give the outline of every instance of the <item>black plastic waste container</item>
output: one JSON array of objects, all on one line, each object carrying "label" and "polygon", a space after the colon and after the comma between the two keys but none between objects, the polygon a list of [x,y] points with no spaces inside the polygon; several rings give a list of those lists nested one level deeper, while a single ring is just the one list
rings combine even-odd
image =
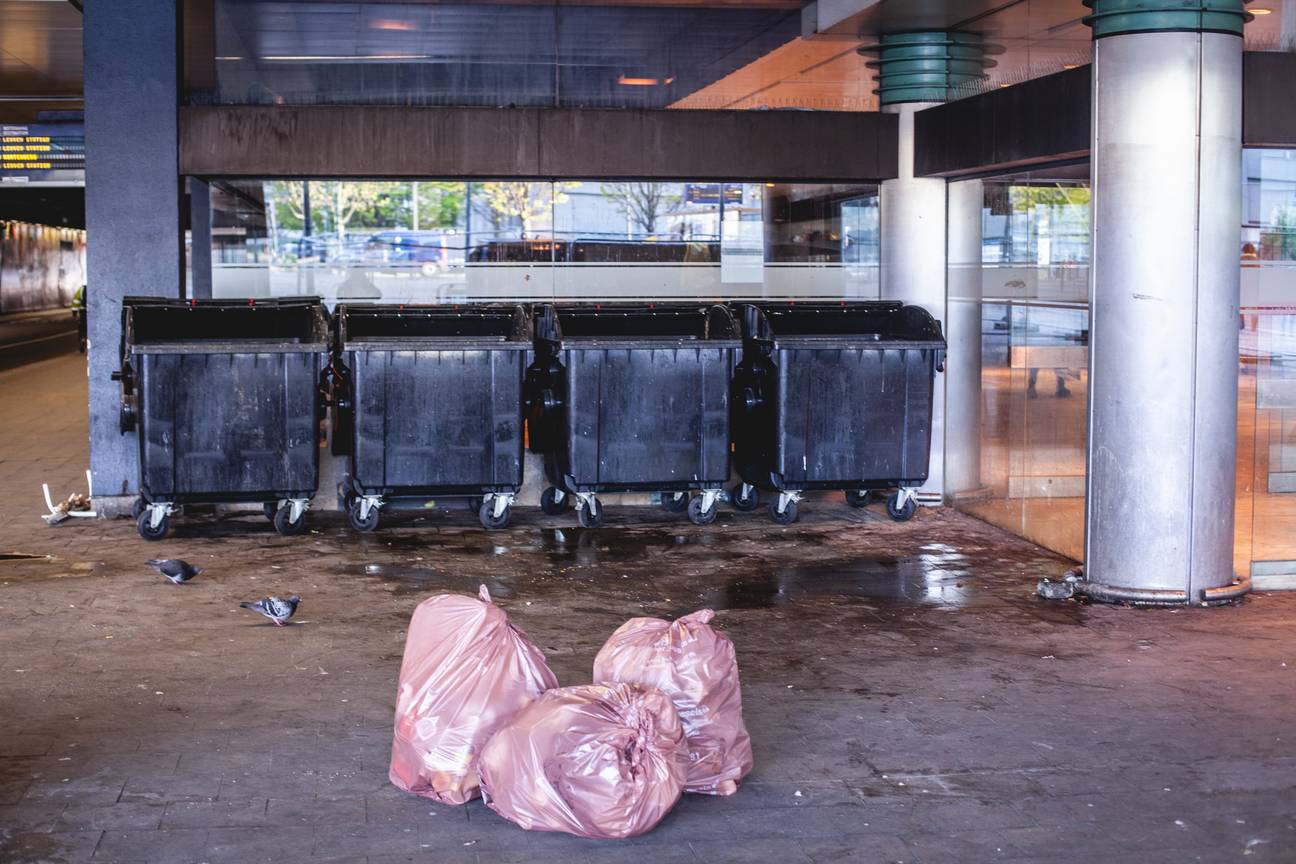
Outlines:
[{"label": "black plastic waste container", "polygon": [[934,375],[944,364],[945,344],[939,323],[924,309],[895,302],[744,304],[738,308],[744,339],[743,357],[733,376],[733,437],[736,468],[742,481],[729,498],[739,510],[754,510],[759,504],[758,488],[777,493],[769,503],[770,517],[779,524],[793,523],[802,491],[818,489],[844,489],[848,503],[864,507],[872,490],[896,489],[887,502],[888,513],[897,521],[911,518],[917,506],[912,490],[927,479],[930,453]]},{"label": "black plastic waste container", "polygon": [[477,509],[484,527],[506,527],[523,474],[523,381],[532,345],[530,317],[520,305],[436,306],[339,305],[334,313],[339,357],[334,367],[337,402],[335,436],[342,439],[350,455],[350,472],[343,489],[352,528],[371,532],[379,523],[379,508],[402,503],[424,504],[429,498],[462,496],[482,499]]},{"label": "black plastic waste container", "polygon": [[322,415],[320,383],[329,348],[326,314],[317,297],[272,301],[180,300],[128,297],[123,300],[122,369],[113,376],[122,383],[122,432],[138,436],[140,497],[135,504],[138,531],[144,539],[158,540],[168,532],[169,518],[189,503],[260,502],[280,534],[295,534],[305,530],[305,511],[318,485],[319,426]]},{"label": "black plastic waste container", "polygon": [[[660,492],[665,508],[676,513],[685,509],[698,525],[712,522],[729,475],[729,384],[741,344],[736,323],[727,307],[690,304],[537,306],[535,313],[535,361],[528,371],[527,392],[530,445],[534,452],[542,453],[549,486],[542,495],[542,507],[550,514],[560,513],[576,498],[579,523],[588,528],[601,523],[603,508],[596,495],[605,492]],[[703,493],[690,501],[691,489]]]}]

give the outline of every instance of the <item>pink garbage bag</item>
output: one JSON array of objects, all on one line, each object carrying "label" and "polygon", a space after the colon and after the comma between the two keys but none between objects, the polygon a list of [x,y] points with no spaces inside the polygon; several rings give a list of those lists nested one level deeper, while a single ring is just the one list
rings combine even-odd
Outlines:
[{"label": "pink garbage bag", "polygon": [[484,801],[500,815],[529,830],[560,831],[595,839],[620,839],[644,833],[657,824],[681,797],[689,757],[681,721],[669,698],[659,691],[628,684],[597,684],[549,690],[497,731],[482,751],[479,768]]},{"label": "pink garbage bag", "polygon": [[705,608],[672,622],[650,617],[630,619],[613,633],[596,657],[592,674],[595,682],[628,682],[658,689],[670,696],[684,723],[690,754],[690,765],[686,785],[686,792],[725,795],[736,793],[739,782],[754,766],[750,739],[743,723],[739,674],[733,645],[729,638],[708,625],[716,613]]},{"label": "pink garbage bag", "polygon": [[481,585],[478,598],[448,594],[437,595],[419,604],[410,622],[399,678],[389,778],[396,787],[448,804],[462,804],[478,795],[477,760],[482,747],[496,729],[544,691],[559,686],[542,653],[520,629],[510,624],[505,613],[491,602],[487,588]]}]

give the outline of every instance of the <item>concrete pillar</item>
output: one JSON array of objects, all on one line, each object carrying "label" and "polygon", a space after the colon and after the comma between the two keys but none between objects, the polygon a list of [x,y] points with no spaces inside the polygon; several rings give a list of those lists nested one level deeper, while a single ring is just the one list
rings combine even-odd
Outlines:
[{"label": "concrete pillar", "polygon": [[1089,413],[1085,556],[1086,592],[1095,598],[1151,603],[1211,602],[1241,593],[1249,583],[1234,581],[1232,554],[1234,525],[1241,180],[1241,110],[1242,0],[1145,0],[1132,12],[1129,0],[1090,0],[1095,39],[1092,164],[1093,220]]},{"label": "concrete pillar", "polygon": [[[881,298],[897,300],[924,307],[948,329],[946,301],[946,252],[947,200],[945,179],[914,177],[914,115],[921,110],[946,101],[957,88],[984,77],[983,69],[992,64],[985,56],[987,47],[978,34],[939,31],[927,31],[883,35],[877,45],[862,47],[860,53],[877,57],[867,64],[876,71],[881,111],[898,114],[898,177],[882,182],[880,193],[881,246]],[[946,394],[945,373],[938,373],[934,392],[931,460],[928,480],[919,491],[919,501],[938,504],[945,494]],[[961,416],[951,419],[961,428],[978,423]]]},{"label": "concrete pillar", "polygon": [[981,489],[981,429],[982,309],[982,219],[984,200],[983,181],[976,179],[949,183],[947,187],[947,293],[945,331],[948,346],[945,379],[947,425],[945,437],[945,493],[951,498],[976,492]]},{"label": "concrete pillar", "polygon": [[207,181],[195,177],[189,179],[190,219],[190,243],[191,297],[199,299],[210,299],[212,295],[212,216],[210,186]]},{"label": "concrete pillar", "polygon": [[119,367],[121,298],[127,294],[178,297],[183,281],[177,134],[177,0],[116,0],[110,3],[89,3],[84,13],[87,262],[88,280],[90,458],[95,498],[133,494],[137,486],[136,438],[118,434],[119,388],[109,375]]}]

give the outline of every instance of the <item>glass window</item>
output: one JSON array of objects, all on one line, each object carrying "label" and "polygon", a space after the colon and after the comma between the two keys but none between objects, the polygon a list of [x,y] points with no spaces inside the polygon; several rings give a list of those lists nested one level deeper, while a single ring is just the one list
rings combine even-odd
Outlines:
[{"label": "glass window", "polygon": [[452,302],[499,299],[816,298],[877,298],[880,242],[877,185],[586,181],[359,181],[322,179],[308,181],[218,181],[213,183],[213,292],[216,297],[319,295],[329,301]]}]

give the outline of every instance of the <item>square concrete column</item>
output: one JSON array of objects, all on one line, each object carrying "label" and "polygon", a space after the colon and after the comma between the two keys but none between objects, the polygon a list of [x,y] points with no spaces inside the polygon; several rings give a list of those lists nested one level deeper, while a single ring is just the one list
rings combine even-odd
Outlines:
[{"label": "square concrete column", "polygon": [[[119,434],[119,385],[109,378],[120,365],[121,297],[128,295],[179,297],[183,280],[180,204],[182,189],[178,173],[177,116],[178,92],[176,0],[114,0],[87,3],[84,13],[86,165],[86,189],[89,412],[91,469],[95,499],[134,495],[138,479],[136,438]],[[115,502],[103,501],[110,511]]]}]

